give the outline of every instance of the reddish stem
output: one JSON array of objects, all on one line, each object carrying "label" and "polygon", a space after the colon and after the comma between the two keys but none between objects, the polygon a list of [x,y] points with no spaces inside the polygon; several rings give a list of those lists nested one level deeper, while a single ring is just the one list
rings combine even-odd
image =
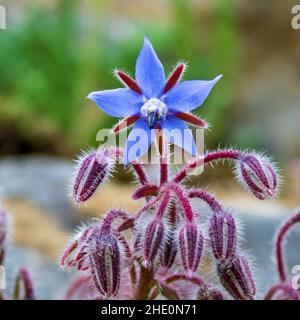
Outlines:
[{"label": "reddish stem", "polygon": [[21,268],[18,273],[15,284],[14,298],[16,299],[20,299],[20,297],[21,291],[20,293],[21,287],[21,283],[23,284],[24,292],[23,300],[33,300],[36,298],[35,297],[32,280],[29,273],[27,269],[23,268]]},{"label": "reddish stem", "polygon": [[136,291],[134,295],[133,300],[146,300],[149,296],[151,289],[153,286],[155,282],[154,277],[154,273],[153,269],[148,269],[141,266],[140,275],[138,285]]},{"label": "reddish stem", "polygon": [[160,193],[153,199],[148,201],[137,213],[135,217],[136,220],[143,212],[144,212],[150,209],[155,205],[157,204],[161,197],[162,197],[163,193],[162,192]]},{"label": "reddish stem", "polygon": [[156,144],[159,155],[160,163],[160,185],[162,185],[167,182],[168,182],[168,152],[169,152],[168,148],[168,144],[166,139],[164,139],[163,132],[159,126],[158,128],[156,138],[157,144]]},{"label": "reddish stem", "polygon": [[198,189],[191,189],[187,194],[188,197],[191,198],[199,198],[207,203],[214,212],[220,211],[221,210],[221,206],[219,202],[216,200],[214,196],[204,190]]},{"label": "reddish stem", "polygon": [[280,282],[284,282],[287,278],[285,268],[285,262],[283,250],[283,244],[284,238],[287,233],[292,226],[297,223],[300,222],[300,211],[294,215],[285,222],[280,228],[276,236],[275,241],[275,255],[277,267],[277,271],[279,275]]},{"label": "reddish stem", "polygon": [[168,284],[178,281],[182,281],[183,280],[188,281],[196,285],[201,286],[206,286],[207,288],[207,285],[204,280],[199,277],[196,276],[188,277],[188,275],[182,274],[176,274],[169,277],[164,280],[165,283]]},{"label": "reddish stem", "polygon": [[166,210],[167,207],[170,199],[170,192],[168,191],[166,191],[163,197],[159,207],[157,211],[156,216],[159,219],[161,219]]},{"label": "reddish stem", "polygon": [[184,193],[183,189],[178,185],[174,183],[168,186],[169,189],[175,193],[178,198],[180,202],[184,213],[188,221],[191,222],[193,221],[193,212],[190,203],[188,199]]},{"label": "reddish stem", "polygon": [[117,209],[112,209],[106,216],[102,223],[101,230],[100,232],[103,233],[110,233],[112,224],[115,219],[120,218],[126,221],[130,218],[129,214],[124,211]]},{"label": "reddish stem", "polygon": [[181,182],[183,179],[187,177],[188,173],[201,166],[209,162],[216,161],[222,159],[233,159],[235,160],[240,158],[242,154],[240,151],[232,150],[218,150],[204,155],[193,160],[186,165],[174,176],[173,181],[177,183]]},{"label": "reddish stem", "polygon": [[276,292],[281,291],[282,291],[288,295],[288,297],[292,299],[293,300],[299,300],[299,295],[297,291],[293,289],[290,285],[286,284],[277,284],[269,289],[264,298],[264,300],[271,300],[276,293]]}]

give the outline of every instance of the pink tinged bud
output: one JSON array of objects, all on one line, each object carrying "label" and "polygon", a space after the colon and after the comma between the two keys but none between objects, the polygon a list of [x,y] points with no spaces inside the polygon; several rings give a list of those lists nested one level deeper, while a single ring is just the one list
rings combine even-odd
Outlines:
[{"label": "pink tinged bud", "polygon": [[258,156],[248,155],[240,160],[240,164],[237,170],[239,175],[247,189],[255,195],[259,199],[263,200],[267,198],[272,197],[276,194],[277,188],[277,178],[275,169],[272,166],[265,158]]},{"label": "pink tinged bud", "polygon": [[179,236],[179,244],[182,263],[184,268],[188,273],[188,277],[192,277],[193,274],[197,269],[199,265],[202,254],[204,240],[201,232],[197,226],[191,223],[190,223],[181,229]]},{"label": "pink tinged bud", "polygon": [[212,288],[208,286],[201,286],[197,294],[197,300],[224,300],[224,297],[222,293],[218,290],[214,288]]},{"label": "pink tinged bud", "polygon": [[221,282],[225,289],[237,300],[253,300],[256,292],[255,284],[250,267],[247,260],[245,256],[237,256],[233,261],[228,263],[222,261],[218,266],[217,271]]},{"label": "pink tinged bud", "polygon": [[170,269],[173,265],[175,261],[178,250],[178,246],[176,242],[175,241],[174,232],[170,230],[168,235],[167,236],[167,240],[165,241],[165,245],[162,251],[161,252],[161,265],[166,269]]},{"label": "pink tinged bud", "polygon": [[117,294],[118,290],[119,290],[120,280],[121,264],[120,259],[120,249],[116,238],[111,235],[107,234],[102,236],[94,238],[91,244],[89,252],[89,258],[91,270],[93,281],[96,287],[100,294],[110,297]]},{"label": "pink tinged bud", "polygon": [[161,220],[157,219],[153,219],[149,224],[146,229],[145,236],[144,234],[143,253],[143,263],[145,267],[146,268],[150,267],[154,263],[157,256],[160,251],[164,241],[164,237],[165,229],[163,224]]},{"label": "pink tinged bud", "polygon": [[219,212],[214,213],[210,220],[209,227],[209,232],[210,242],[213,254],[215,258],[219,261],[231,261],[234,257],[236,252],[237,242],[237,233],[235,221],[233,217],[230,213],[222,211],[217,211]]},{"label": "pink tinged bud", "polygon": [[81,230],[75,238],[70,244],[65,251],[62,256],[61,261],[61,268],[75,268],[80,271],[81,270],[86,270],[89,266],[89,262],[87,258],[87,250],[92,239],[93,239],[92,235],[96,232],[97,228],[93,226],[89,226]]},{"label": "pink tinged bud", "polygon": [[76,176],[75,181],[73,188],[73,196],[76,202],[78,203],[86,201],[91,198],[98,188],[103,181],[107,178],[109,171],[109,163],[106,156],[102,153],[94,151],[86,155],[81,162]]}]

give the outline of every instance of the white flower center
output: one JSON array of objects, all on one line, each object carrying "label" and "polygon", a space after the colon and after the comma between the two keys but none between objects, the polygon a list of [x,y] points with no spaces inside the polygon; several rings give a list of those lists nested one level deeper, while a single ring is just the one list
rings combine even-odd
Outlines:
[{"label": "white flower center", "polygon": [[168,111],[168,109],[165,103],[162,101],[158,99],[152,98],[154,99],[150,99],[142,106],[140,111],[143,116],[148,117],[151,115],[149,114],[155,114],[158,118],[159,119],[165,119]]}]

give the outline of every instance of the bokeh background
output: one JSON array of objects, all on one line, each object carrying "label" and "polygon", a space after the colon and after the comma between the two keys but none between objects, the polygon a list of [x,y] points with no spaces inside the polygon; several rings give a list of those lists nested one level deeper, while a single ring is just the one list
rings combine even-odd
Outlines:
[{"label": "bokeh background", "polygon": [[[262,293],[267,283],[276,279],[272,259],[272,241],[275,227],[300,204],[300,107],[300,32],[291,28],[291,8],[297,1],[263,0],[89,0],[39,0],[1,0],[7,11],[7,29],[0,32],[0,187],[3,206],[9,209],[14,220],[11,252],[8,262],[8,277],[12,278],[18,266],[27,265],[32,270],[41,298],[61,298],[70,276],[58,271],[57,259],[71,230],[81,221],[93,216],[99,216],[113,206],[123,207],[133,212],[139,206],[129,199],[132,188],[129,175],[123,172],[84,208],[75,208],[67,196],[67,182],[71,169],[71,160],[83,149],[96,145],[95,135],[99,129],[110,127],[116,120],[107,116],[84,97],[92,91],[119,87],[118,81],[112,76],[113,67],[119,67],[132,72],[145,32],[149,36],[167,71],[180,59],[190,63],[185,79],[211,79],[222,72],[223,77],[199,111],[213,127],[204,139],[208,149],[233,145],[238,147],[263,149],[278,162],[284,181],[280,198],[263,203],[242,191],[233,179],[227,166],[206,170],[199,179],[229,206],[233,206],[244,221],[247,241],[246,248],[252,248],[257,259],[258,277]],[[296,234],[288,246],[291,265],[300,264],[299,239]]]}]

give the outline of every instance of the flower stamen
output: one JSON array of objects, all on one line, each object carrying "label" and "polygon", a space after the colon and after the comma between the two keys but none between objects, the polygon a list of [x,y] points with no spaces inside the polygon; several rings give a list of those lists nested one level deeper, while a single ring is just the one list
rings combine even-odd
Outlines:
[{"label": "flower stamen", "polygon": [[160,120],[165,120],[166,117],[168,112],[168,108],[164,102],[158,99],[152,98],[154,99],[149,99],[142,107],[140,111],[142,115],[146,117],[148,122],[149,128],[151,129],[156,128],[157,122]]}]

